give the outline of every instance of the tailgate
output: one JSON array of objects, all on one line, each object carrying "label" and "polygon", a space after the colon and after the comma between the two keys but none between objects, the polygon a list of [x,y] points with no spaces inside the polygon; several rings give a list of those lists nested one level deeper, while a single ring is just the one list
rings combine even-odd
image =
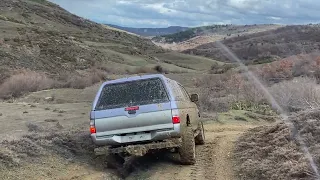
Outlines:
[{"label": "tailgate", "polygon": [[95,113],[95,121],[96,133],[97,137],[102,136],[115,135],[131,133],[140,132],[151,131],[165,129],[171,129],[173,128],[171,107],[170,102],[165,103],[153,104],[138,106],[136,106],[135,110],[127,110],[124,108],[111,109],[107,110],[93,112]]}]

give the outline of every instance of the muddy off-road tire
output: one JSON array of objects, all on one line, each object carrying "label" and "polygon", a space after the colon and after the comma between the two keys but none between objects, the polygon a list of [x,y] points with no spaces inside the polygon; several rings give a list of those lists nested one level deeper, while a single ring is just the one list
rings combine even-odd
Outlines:
[{"label": "muddy off-road tire", "polygon": [[181,164],[186,165],[194,165],[196,161],[195,143],[195,140],[193,131],[191,127],[187,127],[183,133],[182,136],[182,143],[180,149],[179,147],[180,160]]},{"label": "muddy off-road tire", "polygon": [[200,131],[198,135],[195,137],[195,141],[196,145],[204,145],[205,143],[205,133],[204,129],[203,124],[201,121],[199,124],[199,127],[198,127]]}]

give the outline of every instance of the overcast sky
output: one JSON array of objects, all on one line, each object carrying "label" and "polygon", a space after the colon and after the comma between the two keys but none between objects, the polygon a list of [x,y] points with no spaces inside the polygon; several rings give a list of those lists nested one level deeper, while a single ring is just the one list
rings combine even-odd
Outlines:
[{"label": "overcast sky", "polygon": [[265,24],[263,23],[292,24],[319,23],[320,19],[320,0],[49,0],[60,5],[60,6],[77,15],[101,23],[113,24],[130,27],[156,27],[179,26],[197,26],[213,24]]}]

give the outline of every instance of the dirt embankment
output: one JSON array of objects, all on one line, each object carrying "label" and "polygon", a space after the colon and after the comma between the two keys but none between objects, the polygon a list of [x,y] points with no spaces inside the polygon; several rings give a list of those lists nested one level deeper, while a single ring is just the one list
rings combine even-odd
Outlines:
[{"label": "dirt embankment", "polygon": [[304,141],[317,167],[320,163],[320,151],[319,147],[320,141],[320,132],[319,128],[320,124],[319,117],[320,119],[320,112],[318,108],[317,110],[307,111],[293,116],[289,118],[293,123],[296,128],[295,131],[290,130],[287,125],[281,123],[265,127],[259,127],[251,130],[237,141],[236,152],[235,156],[238,162],[237,169],[241,179],[275,179],[316,179],[315,174],[311,167],[310,163],[301,149],[302,148],[300,142],[296,140],[298,133]]}]

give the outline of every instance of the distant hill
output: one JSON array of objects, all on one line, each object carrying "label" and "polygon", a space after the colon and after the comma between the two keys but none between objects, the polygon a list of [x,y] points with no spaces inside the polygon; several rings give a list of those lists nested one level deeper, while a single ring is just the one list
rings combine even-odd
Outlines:
[{"label": "distant hill", "polygon": [[228,25],[218,25],[202,26],[198,27],[190,28],[182,32],[179,32],[166,35],[161,35],[157,37],[155,37],[151,40],[159,42],[160,41],[168,43],[174,43],[172,42],[178,43],[193,38],[197,36],[201,36],[210,34],[214,34],[228,36],[245,32],[247,32],[253,29],[261,28],[266,27],[271,25],[230,25],[226,24]]},{"label": "distant hill", "polygon": [[144,36],[157,36],[171,34],[176,33],[190,29],[188,27],[172,26],[165,28],[137,28],[125,27],[109,24],[105,24],[108,26],[122,30],[139,35]]},{"label": "distant hill", "polygon": [[[221,42],[228,47],[232,51],[240,58],[248,64],[256,64],[268,62],[298,54],[315,52],[320,50],[320,27],[317,25],[296,25],[290,26],[283,27],[273,30],[240,36],[226,39]],[[203,56],[227,62],[230,61],[223,53],[220,49],[215,42],[204,44],[194,48],[183,51],[185,53]]]},{"label": "distant hill", "polygon": [[254,33],[271,30],[276,29],[283,26],[278,25],[266,24],[262,24],[260,25],[219,25],[203,26],[199,27],[191,28],[185,31],[172,34],[159,36],[152,38],[153,42],[165,48],[175,50],[181,51],[194,48],[200,45],[234,37],[241,36]]}]

